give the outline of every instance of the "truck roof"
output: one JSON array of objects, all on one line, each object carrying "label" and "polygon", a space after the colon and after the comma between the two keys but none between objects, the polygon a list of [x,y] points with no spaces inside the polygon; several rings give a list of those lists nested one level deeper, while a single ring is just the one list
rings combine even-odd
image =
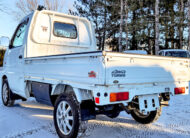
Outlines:
[{"label": "truck roof", "polygon": [[54,15],[58,16],[67,17],[71,18],[76,19],[88,20],[89,21],[87,18],[73,15],[63,13],[55,11],[47,10],[43,10],[39,12],[45,13],[50,15]]}]

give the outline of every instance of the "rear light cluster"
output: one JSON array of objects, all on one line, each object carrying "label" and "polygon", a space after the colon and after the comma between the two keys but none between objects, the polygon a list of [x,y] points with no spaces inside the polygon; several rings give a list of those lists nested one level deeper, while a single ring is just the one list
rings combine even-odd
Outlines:
[{"label": "rear light cluster", "polygon": [[129,98],[129,92],[120,92],[118,93],[110,93],[110,102],[123,101],[130,99]]},{"label": "rear light cluster", "polygon": [[174,91],[176,95],[179,94],[185,94],[185,87],[177,87],[179,88],[175,88]]}]

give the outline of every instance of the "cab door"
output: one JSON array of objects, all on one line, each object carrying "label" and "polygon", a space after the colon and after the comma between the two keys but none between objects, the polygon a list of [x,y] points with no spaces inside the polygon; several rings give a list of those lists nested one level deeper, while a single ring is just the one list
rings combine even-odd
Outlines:
[{"label": "cab door", "polygon": [[30,19],[27,19],[18,25],[18,26],[14,34],[9,47],[7,58],[7,68],[8,80],[11,90],[15,93],[20,95],[21,96],[25,97],[25,93],[24,78],[24,74],[23,70],[24,70],[23,66],[24,62],[24,48],[26,44],[27,35],[26,34],[28,26],[28,20]]}]

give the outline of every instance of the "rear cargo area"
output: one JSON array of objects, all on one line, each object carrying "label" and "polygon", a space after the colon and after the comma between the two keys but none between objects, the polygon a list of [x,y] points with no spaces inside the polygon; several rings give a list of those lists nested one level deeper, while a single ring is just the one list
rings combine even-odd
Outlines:
[{"label": "rear cargo area", "polygon": [[153,56],[145,55],[131,54],[115,53],[111,52],[107,52],[105,53],[106,63],[106,85],[110,85],[114,84],[114,81],[118,81],[120,85],[121,84],[143,84],[147,83],[170,82],[178,82],[189,81],[189,59],[187,58],[175,58],[171,57]]}]

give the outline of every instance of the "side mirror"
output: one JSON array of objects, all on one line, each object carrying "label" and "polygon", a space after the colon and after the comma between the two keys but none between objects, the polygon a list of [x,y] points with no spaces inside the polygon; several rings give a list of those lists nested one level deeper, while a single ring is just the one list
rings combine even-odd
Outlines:
[{"label": "side mirror", "polygon": [[10,39],[7,37],[3,36],[1,37],[0,38],[0,47],[7,49],[9,48]]}]

